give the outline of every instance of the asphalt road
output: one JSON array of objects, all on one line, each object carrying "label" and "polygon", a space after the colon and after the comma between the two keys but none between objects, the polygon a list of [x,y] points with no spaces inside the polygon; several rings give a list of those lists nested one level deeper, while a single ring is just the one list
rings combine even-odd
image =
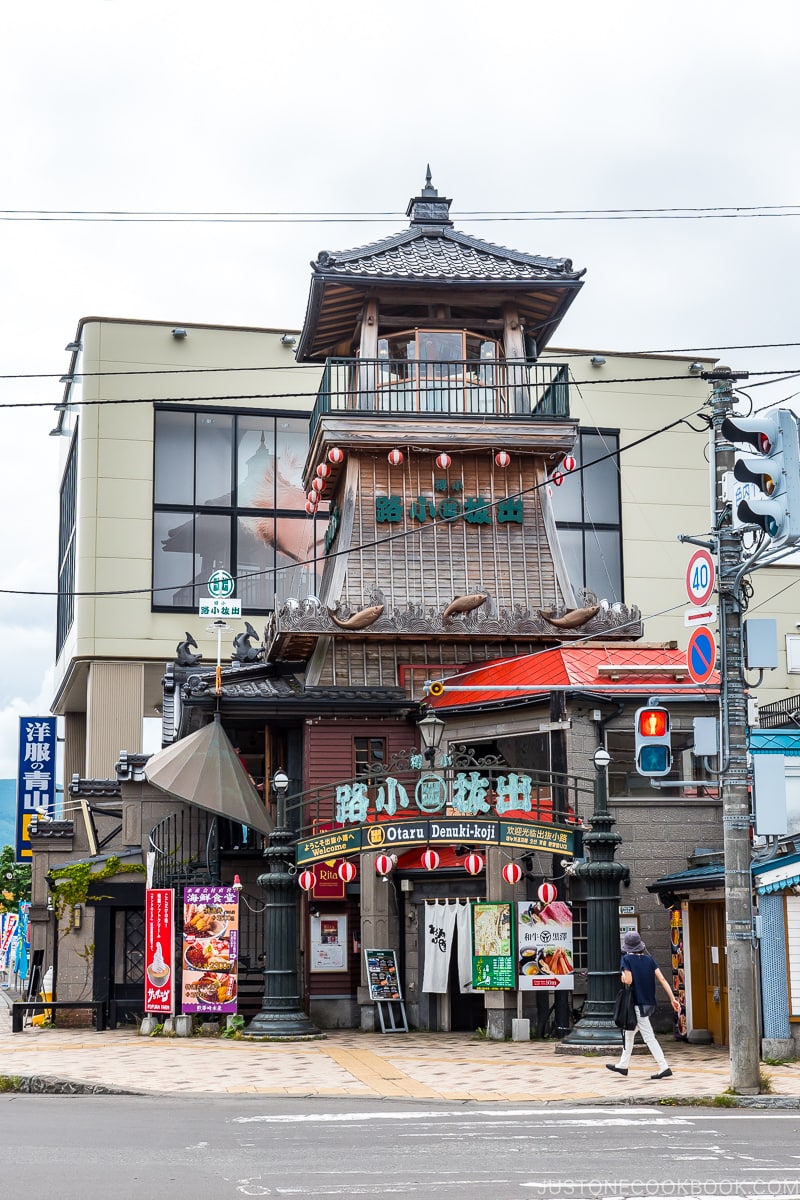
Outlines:
[{"label": "asphalt road", "polygon": [[416,1200],[551,1197],[555,1200],[682,1197],[800,1198],[800,1148],[797,1112],[666,1108],[439,1105],[316,1100],[26,1096],[0,1097],[1,1178],[3,1195],[53,1196],[63,1200],[153,1200],[235,1200],[249,1196],[312,1197],[412,1197]]}]

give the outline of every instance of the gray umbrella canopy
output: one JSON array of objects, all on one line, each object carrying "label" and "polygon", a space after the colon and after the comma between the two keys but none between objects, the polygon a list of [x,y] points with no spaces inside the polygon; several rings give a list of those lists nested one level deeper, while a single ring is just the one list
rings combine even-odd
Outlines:
[{"label": "gray umbrella canopy", "polygon": [[214,720],[195,733],[154,754],[145,764],[145,776],[152,785],[170,795],[215,814],[238,822],[268,836],[275,827],[223,727],[216,713]]}]

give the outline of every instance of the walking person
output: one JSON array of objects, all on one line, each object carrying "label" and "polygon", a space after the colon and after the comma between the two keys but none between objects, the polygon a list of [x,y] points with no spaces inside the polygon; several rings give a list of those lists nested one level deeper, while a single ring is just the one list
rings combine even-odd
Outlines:
[{"label": "walking person", "polygon": [[625,934],[623,941],[623,954],[620,967],[622,984],[632,986],[637,1022],[636,1030],[624,1030],[624,1042],[621,1057],[616,1064],[605,1064],[610,1071],[626,1076],[635,1041],[636,1031],[640,1032],[646,1045],[655,1059],[659,1071],[650,1077],[656,1080],[671,1076],[672,1072],[652,1028],[650,1018],[656,1007],[656,981],[663,987],[675,1012],[679,1012],[680,1004],[653,957],[649,955],[638,932],[632,931]]}]

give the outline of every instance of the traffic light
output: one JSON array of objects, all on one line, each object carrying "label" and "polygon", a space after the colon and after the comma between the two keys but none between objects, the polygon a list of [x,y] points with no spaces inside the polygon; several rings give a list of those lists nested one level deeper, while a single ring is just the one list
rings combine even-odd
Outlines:
[{"label": "traffic light", "polygon": [[789,409],[777,409],[759,416],[750,418],[728,417],[721,424],[722,435],[733,443],[752,446],[759,454],[736,459],[733,475],[738,481],[755,485],[762,494],[741,500],[736,510],[739,521],[757,525],[777,544],[792,545],[800,541],[800,442],[797,418]]},{"label": "traffic light", "polygon": [[671,734],[671,724],[669,711],[662,707],[639,708],[635,715],[635,764],[638,774],[647,777],[658,777],[668,775],[672,767]]}]

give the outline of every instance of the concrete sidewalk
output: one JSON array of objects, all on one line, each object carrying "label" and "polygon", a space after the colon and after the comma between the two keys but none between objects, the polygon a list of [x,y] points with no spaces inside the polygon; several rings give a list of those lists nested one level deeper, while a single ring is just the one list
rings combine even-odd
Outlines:
[{"label": "concrete sidewalk", "polygon": [[[10,1033],[10,1017],[0,1009],[0,1076],[21,1077],[25,1091],[107,1091],[153,1095],[255,1095],[441,1101],[653,1103],[719,1097],[729,1086],[728,1048],[690,1046],[662,1039],[674,1076],[657,1082],[649,1078],[656,1069],[650,1054],[635,1054],[626,1079],[605,1070],[612,1057],[556,1055],[554,1042],[488,1042],[470,1034],[411,1033],[369,1034],[352,1031],[331,1031],[323,1040],[289,1043],[226,1040],[214,1037],[183,1039],[139,1036],[133,1029],[108,1031],[27,1028],[21,1034]],[[773,1091],[755,1101],[800,1108],[800,1063],[763,1067]]]}]

